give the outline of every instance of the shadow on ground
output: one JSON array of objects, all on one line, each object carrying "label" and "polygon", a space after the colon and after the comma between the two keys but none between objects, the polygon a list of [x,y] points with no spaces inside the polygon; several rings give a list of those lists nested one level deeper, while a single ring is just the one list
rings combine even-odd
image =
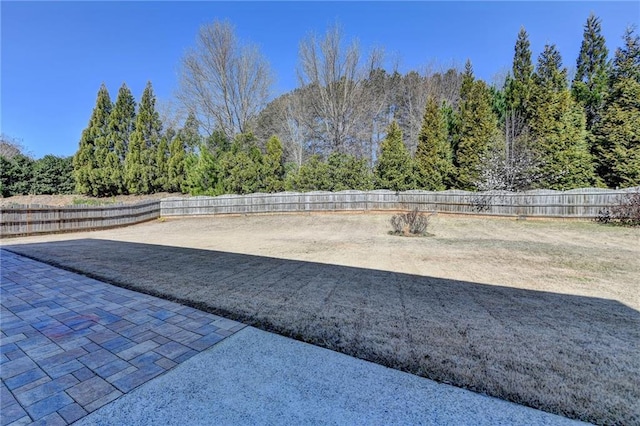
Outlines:
[{"label": "shadow on ground", "polygon": [[359,268],[195,249],[92,239],[5,246],[8,250],[111,283],[177,301],[261,328],[391,367],[565,416],[601,424],[637,424],[640,420],[640,348],[640,313],[616,301]]}]

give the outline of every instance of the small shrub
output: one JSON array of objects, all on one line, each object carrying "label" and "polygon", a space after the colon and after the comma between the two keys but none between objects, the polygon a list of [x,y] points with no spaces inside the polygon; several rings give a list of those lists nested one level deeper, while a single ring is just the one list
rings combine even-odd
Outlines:
[{"label": "small shrub", "polygon": [[611,214],[614,221],[626,226],[640,226],[640,190],[632,193],[625,194],[618,205],[613,206]]},{"label": "small shrub", "polygon": [[598,213],[598,215],[595,220],[600,223],[608,224],[609,223],[618,224],[624,226],[640,226],[640,190],[634,192],[628,193],[618,198],[618,203],[609,208],[601,209]]},{"label": "small shrub", "polygon": [[414,209],[406,213],[392,216],[390,221],[392,228],[391,234],[395,235],[414,236],[426,236],[429,223],[430,215],[426,215],[417,209]]}]

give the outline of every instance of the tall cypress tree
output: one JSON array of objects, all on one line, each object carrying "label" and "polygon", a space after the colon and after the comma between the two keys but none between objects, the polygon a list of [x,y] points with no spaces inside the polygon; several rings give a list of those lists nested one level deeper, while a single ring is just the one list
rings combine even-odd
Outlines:
[{"label": "tall cypress tree", "polygon": [[530,126],[535,140],[534,150],[540,163],[541,178],[538,182],[539,187],[561,190],[589,186],[594,184],[593,162],[587,146],[584,110],[575,102],[567,86],[567,69],[562,67],[561,56],[554,45],[546,45],[539,58],[534,78],[534,85],[531,102],[532,104]]},{"label": "tall cypress tree", "polygon": [[512,74],[508,79],[506,83],[505,93],[507,109],[516,112],[520,115],[526,117],[529,106],[529,100],[531,95],[532,81],[534,68],[532,62],[530,44],[527,33],[524,27],[521,27],[516,42],[512,70]]},{"label": "tall cypress tree", "polygon": [[439,191],[445,189],[453,172],[453,168],[451,146],[448,140],[448,132],[446,118],[443,111],[438,105],[434,97],[430,95],[426,105],[421,129],[419,134],[415,158],[418,175],[418,182],[420,187],[428,190]]},{"label": "tall cypress tree", "polygon": [[586,129],[590,132],[599,118],[608,86],[608,76],[609,72],[608,53],[605,40],[601,32],[601,21],[592,13],[589,17],[584,27],[583,39],[580,52],[577,61],[577,70],[572,85],[572,91],[575,99],[584,106],[586,117]]},{"label": "tall cypress tree", "polygon": [[99,169],[104,165],[108,151],[108,123],[112,105],[108,91],[103,82],[97,94],[96,106],[94,108],[87,128],[83,130],[78,150],[74,156],[73,160],[74,172],[74,177],[76,185],[76,191],[81,194],[94,195],[100,195],[99,185],[101,184],[101,179],[99,175]]},{"label": "tall cypress tree", "polygon": [[470,88],[467,95],[461,98],[459,118],[459,132],[455,155],[455,164],[457,168],[457,185],[463,189],[476,189],[480,178],[482,162],[493,142],[497,131],[497,118],[493,112],[491,94],[484,81],[476,80],[471,76]]},{"label": "tall cypress tree", "polygon": [[116,194],[123,194],[127,192],[127,187],[125,181],[125,175],[124,164],[130,138],[135,128],[136,114],[136,102],[130,90],[124,82],[119,90],[116,102],[109,118],[109,141],[110,155],[108,159],[110,174],[109,178],[111,190]]},{"label": "tall cypress tree", "polygon": [[131,136],[125,163],[125,179],[129,192],[133,194],[153,193],[155,180],[157,176],[157,150],[160,139],[162,128],[158,113],[155,109],[155,97],[151,83],[149,81],[145,88],[140,102],[134,131]]},{"label": "tall cypress tree", "polygon": [[401,191],[414,189],[416,185],[413,161],[402,139],[402,132],[396,121],[393,121],[387,129],[387,134],[380,146],[380,154],[375,169],[375,181],[377,189],[387,189],[397,191]]},{"label": "tall cypress tree", "polygon": [[610,187],[630,187],[640,185],[640,37],[630,28],[624,33],[624,47],[616,49],[610,80],[611,86],[605,101],[601,119],[594,128],[594,133],[596,145],[598,173]]}]

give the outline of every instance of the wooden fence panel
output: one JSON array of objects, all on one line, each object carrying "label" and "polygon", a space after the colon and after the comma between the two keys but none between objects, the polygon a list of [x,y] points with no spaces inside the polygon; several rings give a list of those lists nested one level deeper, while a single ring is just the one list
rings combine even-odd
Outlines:
[{"label": "wooden fence panel", "polygon": [[496,191],[490,192],[471,192],[455,190],[436,192],[418,190],[402,192],[384,190],[366,191],[314,192],[301,193],[289,192],[270,194],[227,195],[213,197],[176,197],[130,205],[52,207],[48,206],[23,206],[0,208],[0,237],[98,229],[130,225],[166,216],[307,212],[351,211],[359,212],[407,210],[417,208],[422,211],[464,214],[477,214],[518,217],[546,217],[592,219],[598,216],[599,211],[617,203],[627,193],[640,191],[640,187],[618,190],[589,188],[566,191],[538,190],[517,193]]},{"label": "wooden fence panel", "polygon": [[272,194],[226,195],[215,197],[168,198],[161,201],[161,216],[174,216],[299,212],[368,211],[407,210],[417,208],[422,211],[464,214],[478,214],[519,217],[546,217],[591,219],[596,217],[601,209],[605,209],[618,202],[625,193],[640,190],[640,187],[621,190],[614,190],[590,188],[565,191],[539,190],[517,193],[503,191],[475,192],[452,190],[437,192],[415,190],[403,192],[395,192],[386,190],[325,192],[320,191],[303,193],[287,192]]},{"label": "wooden fence panel", "polygon": [[91,230],[124,226],[160,218],[160,201],[152,201],[129,205],[88,206],[84,205],[56,207],[35,205],[0,208],[0,237],[24,235]]}]

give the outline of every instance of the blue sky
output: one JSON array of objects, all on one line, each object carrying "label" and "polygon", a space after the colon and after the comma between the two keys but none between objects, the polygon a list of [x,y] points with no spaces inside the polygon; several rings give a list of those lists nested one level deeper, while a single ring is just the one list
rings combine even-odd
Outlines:
[{"label": "blue sky", "polygon": [[519,27],[525,26],[529,34],[535,61],[545,43],[556,43],[568,68],[574,68],[582,37],[583,26],[591,10],[602,19],[603,32],[611,53],[619,46],[625,26],[638,24],[640,12],[638,2],[233,2],[24,2],[2,1],[0,5],[1,23],[1,95],[0,126],[3,133],[21,140],[31,154],[38,159],[46,154],[71,155],[76,151],[81,133],[88,123],[100,83],[105,82],[114,102],[121,83],[126,82],[138,101],[147,80],[151,81],[160,102],[170,100],[177,89],[180,57],[193,45],[200,25],[219,19],[228,19],[235,25],[239,38],[258,44],[270,62],[277,78],[274,96],[296,87],[297,44],[311,31],[321,33],[331,24],[339,21],[348,37],[358,37],[364,50],[379,45],[391,56],[399,58],[401,71],[423,67],[429,64],[445,67],[454,64],[462,66],[467,58],[471,59],[476,76],[491,82],[495,75],[510,69],[515,41]]}]

